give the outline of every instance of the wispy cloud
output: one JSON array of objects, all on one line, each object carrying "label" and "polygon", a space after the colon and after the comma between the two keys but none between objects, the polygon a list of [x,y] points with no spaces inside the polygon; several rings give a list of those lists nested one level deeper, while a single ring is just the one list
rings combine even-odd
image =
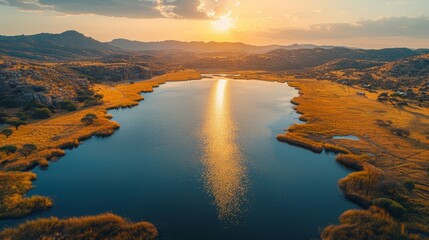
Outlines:
[{"label": "wispy cloud", "polygon": [[264,37],[276,39],[301,40],[334,39],[349,38],[394,37],[425,38],[429,37],[429,33],[428,29],[429,23],[429,18],[425,16],[412,18],[406,17],[395,17],[383,18],[375,20],[362,20],[352,23],[341,23],[319,24],[314,24],[305,29],[290,29],[286,28],[276,29],[272,29],[268,31],[259,33]]},{"label": "wispy cloud", "polygon": [[177,18],[194,19],[215,18],[224,14],[230,11],[235,7],[240,7],[240,1],[218,0],[89,0],[24,0],[0,0],[0,5],[7,5],[19,8],[19,9],[29,11],[54,11],[67,14],[92,14],[117,17],[121,17],[141,19],[150,18]]}]

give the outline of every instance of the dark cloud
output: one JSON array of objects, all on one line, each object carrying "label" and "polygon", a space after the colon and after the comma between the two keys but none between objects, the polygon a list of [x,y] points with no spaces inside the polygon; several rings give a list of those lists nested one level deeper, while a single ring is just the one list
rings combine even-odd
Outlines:
[{"label": "dark cloud", "polygon": [[12,6],[25,10],[33,10],[37,11],[50,10],[68,14],[94,14],[108,16],[134,18],[140,19],[149,18],[184,18],[191,19],[206,18],[210,17],[209,12],[226,2],[226,0],[139,0],[55,0],[1,0],[0,4]]},{"label": "dark cloud", "polygon": [[260,34],[266,37],[276,39],[303,40],[335,39],[348,38],[373,38],[396,37],[423,38],[429,37],[429,17],[418,17],[414,18],[404,17],[392,17],[375,20],[360,20],[353,24],[345,23],[317,24],[308,26],[308,29],[274,29]]}]

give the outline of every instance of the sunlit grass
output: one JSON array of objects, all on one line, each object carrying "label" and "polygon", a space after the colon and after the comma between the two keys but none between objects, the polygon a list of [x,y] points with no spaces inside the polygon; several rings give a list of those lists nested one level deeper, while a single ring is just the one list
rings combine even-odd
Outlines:
[{"label": "sunlit grass", "polygon": [[[23,195],[31,189],[31,180],[35,179],[36,175],[32,173],[20,172],[30,170],[37,166],[48,167],[50,160],[55,160],[65,154],[63,149],[76,147],[83,141],[97,135],[101,137],[112,135],[120,126],[117,122],[109,120],[113,117],[107,113],[107,109],[135,106],[143,99],[139,93],[153,91],[153,88],[168,81],[182,81],[200,78],[200,73],[193,71],[187,70],[171,73],[149,80],[138,82],[132,85],[128,83],[120,84],[114,87],[106,85],[97,85],[95,90],[99,93],[103,94],[105,102],[103,105],[82,109],[78,111],[58,114],[46,120],[36,121],[24,126],[22,126],[7,138],[2,135],[0,138],[0,147],[6,145],[13,145],[20,148],[26,144],[35,144],[38,149],[26,157],[18,152],[8,155],[0,152],[0,179],[1,183],[0,190],[0,218],[17,217],[21,217],[29,214],[32,212],[41,210],[51,207],[52,203],[48,198],[36,196],[29,198],[24,198]],[[89,114],[93,114],[97,116],[93,123],[89,125],[82,124],[81,119]]]},{"label": "sunlit grass", "polygon": [[111,240],[122,240],[126,239],[147,240],[151,240],[156,238],[158,233],[155,227],[151,224],[147,222],[132,223],[127,221],[120,217],[113,214],[102,214],[104,215],[66,219],[62,220],[57,218],[41,219],[26,222],[13,229],[6,229],[0,232],[0,238],[6,240],[50,239],[88,239]]}]

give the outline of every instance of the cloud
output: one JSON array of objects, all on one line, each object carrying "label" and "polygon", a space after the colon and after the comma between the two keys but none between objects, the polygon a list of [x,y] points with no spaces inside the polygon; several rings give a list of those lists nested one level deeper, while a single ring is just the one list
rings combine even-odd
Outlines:
[{"label": "cloud", "polygon": [[235,1],[229,4],[229,0],[72,0],[74,1],[66,0],[0,0],[0,5],[6,5],[29,11],[54,11],[67,14],[93,14],[106,16],[142,19],[149,18],[177,18],[194,19],[215,18],[220,16],[224,13],[230,11],[229,7],[237,3]]},{"label": "cloud", "polygon": [[286,29],[282,28],[270,30],[259,34],[265,37],[276,39],[303,40],[333,39],[356,38],[372,38],[395,37],[418,38],[425,38],[429,37],[429,30],[428,32],[429,21],[428,17],[423,16],[414,18],[404,17],[395,17],[383,18],[375,20],[360,20],[354,23],[340,23],[318,24],[309,25],[307,29]]}]

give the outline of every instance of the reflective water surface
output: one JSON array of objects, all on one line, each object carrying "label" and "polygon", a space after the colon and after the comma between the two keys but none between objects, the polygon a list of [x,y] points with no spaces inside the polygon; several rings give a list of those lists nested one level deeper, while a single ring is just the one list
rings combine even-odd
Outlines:
[{"label": "reflective water surface", "polygon": [[204,179],[208,192],[214,196],[215,201],[219,216],[219,219],[224,220],[235,221],[241,209],[241,206],[244,200],[246,189],[246,169],[243,162],[243,158],[236,140],[236,128],[231,118],[228,85],[229,81],[225,79],[218,79],[214,84],[210,93],[208,105],[202,133],[204,148],[203,164],[204,168]]},{"label": "reflective water surface", "polygon": [[[36,169],[39,178],[34,182],[36,188],[29,193],[52,197],[55,203],[53,209],[28,218],[56,216],[61,217],[79,216],[113,212],[134,221],[150,221],[156,225],[160,233],[160,239],[295,239],[318,239],[320,228],[338,222],[337,218],[343,211],[354,207],[338,190],[337,181],[349,173],[336,163],[333,155],[319,154],[276,141],[275,136],[289,126],[300,121],[289,100],[299,93],[285,84],[256,81],[239,81],[220,77],[196,81],[169,83],[163,85],[153,93],[144,94],[145,101],[133,109],[109,111],[121,125],[121,129],[111,137],[90,139],[76,149],[67,152],[66,156],[50,166],[47,171]],[[1,221],[2,226],[11,226],[24,220]]]}]

